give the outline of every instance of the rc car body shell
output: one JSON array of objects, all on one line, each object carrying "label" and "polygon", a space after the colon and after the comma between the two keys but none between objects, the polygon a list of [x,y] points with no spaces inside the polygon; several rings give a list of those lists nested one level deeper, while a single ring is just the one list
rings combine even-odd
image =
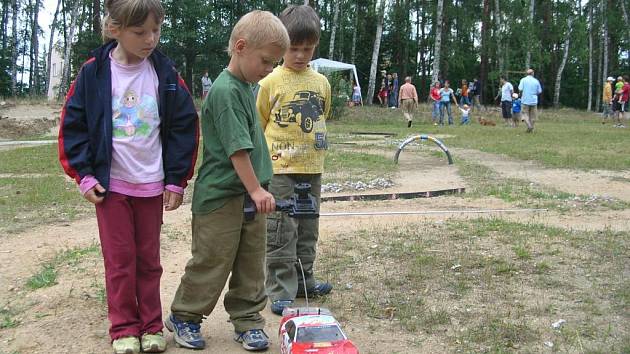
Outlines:
[{"label": "rc car body shell", "polygon": [[354,344],[350,341],[342,330],[340,325],[327,309],[319,308],[287,308],[283,313],[283,317],[280,323],[279,334],[280,345],[282,354],[312,354],[316,353],[325,354],[358,354],[358,350]]}]

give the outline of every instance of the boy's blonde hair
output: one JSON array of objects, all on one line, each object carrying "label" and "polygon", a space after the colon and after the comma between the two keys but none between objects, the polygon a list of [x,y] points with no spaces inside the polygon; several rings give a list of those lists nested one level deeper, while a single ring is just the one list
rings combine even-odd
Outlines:
[{"label": "boy's blonde hair", "polygon": [[256,48],[260,48],[269,45],[274,45],[285,50],[289,47],[290,43],[289,37],[286,29],[280,20],[269,11],[254,10],[241,17],[232,30],[227,50],[228,54],[232,56],[235,44],[239,39],[244,39],[247,43],[252,45]]},{"label": "boy's blonde hair", "polygon": [[123,29],[129,27],[142,25],[149,15],[153,15],[158,23],[162,23],[165,17],[165,13],[160,0],[106,0],[104,3],[105,15],[102,21],[102,36],[104,43],[114,39],[109,35],[108,26],[112,25]]}]

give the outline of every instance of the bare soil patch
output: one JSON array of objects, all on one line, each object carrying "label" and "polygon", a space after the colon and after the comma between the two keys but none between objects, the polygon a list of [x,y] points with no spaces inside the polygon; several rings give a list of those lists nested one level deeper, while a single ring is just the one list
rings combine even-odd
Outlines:
[{"label": "bare soil patch", "polygon": [[630,170],[622,171],[606,171],[602,170],[584,171],[541,167],[537,162],[517,160],[505,156],[487,153],[476,150],[457,149],[457,154],[463,158],[491,168],[501,176],[526,180],[542,185],[549,186],[557,190],[579,195],[585,195],[594,194],[604,196],[610,196],[625,201],[630,201]]},{"label": "bare soil patch", "polygon": [[44,135],[49,135],[53,132],[54,128],[58,126],[60,117],[61,107],[57,105],[52,106],[41,104],[36,104],[32,105],[20,105],[3,108],[0,109],[0,138],[5,140]]}]

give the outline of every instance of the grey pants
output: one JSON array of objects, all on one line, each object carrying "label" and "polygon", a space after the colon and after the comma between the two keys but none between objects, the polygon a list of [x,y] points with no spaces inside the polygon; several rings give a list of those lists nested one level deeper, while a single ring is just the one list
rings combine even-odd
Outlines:
[{"label": "grey pants", "polygon": [[[318,238],[319,219],[296,219],[280,212],[274,212],[267,217],[267,259],[266,290],[271,301],[282,300],[294,300],[298,289],[303,289],[304,283],[309,290],[315,286],[315,280],[313,274],[313,266],[316,256],[316,246]],[[269,190],[276,199],[287,199],[293,195],[296,183],[310,183],[312,187],[311,192],[316,199],[318,211],[320,202],[321,182],[321,174],[280,174],[274,175],[269,186]],[[296,260],[301,259],[304,274],[304,280]]]}]

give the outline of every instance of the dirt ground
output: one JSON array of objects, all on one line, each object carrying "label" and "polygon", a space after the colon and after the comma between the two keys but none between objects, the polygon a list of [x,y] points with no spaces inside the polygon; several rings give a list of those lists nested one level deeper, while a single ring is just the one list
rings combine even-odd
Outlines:
[{"label": "dirt ground", "polygon": [[[89,253],[76,262],[66,262],[58,269],[57,285],[32,291],[25,287],[26,280],[59,253],[71,249],[97,248],[98,234],[95,217],[89,217],[69,223],[44,225],[19,234],[1,235],[0,270],[0,311],[17,314],[14,319],[19,324],[0,330],[0,353],[108,353],[110,349],[107,331],[106,307],[103,301],[103,272],[102,261],[98,252]],[[321,242],[334,243],[341,230],[346,233],[363,228],[430,220],[441,222],[449,218],[491,217],[495,216],[514,221],[539,223],[569,229],[630,231],[630,209],[604,211],[494,213],[480,214],[450,213],[425,215],[345,217],[321,217]],[[630,202],[630,172],[596,171],[587,172],[545,168],[533,163],[475,151],[457,151],[453,154],[464,153],[474,161],[490,168],[503,176],[517,178],[552,187],[560,191],[579,194],[601,194]],[[162,242],[162,303],[165,317],[190,253],[190,203],[173,212],[165,213]],[[449,188],[468,187],[455,165],[447,165],[445,159],[409,152],[402,154],[395,186],[382,192],[425,191]],[[321,212],[364,211],[509,209],[515,206],[495,198],[469,199],[461,195],[409,200],[373,202],[342,202],[321,204]],[[342,323],[348,335],[363,353],[436,353],[448,351],[446,345],[429,337],[424,339],[422,348],[409,346],[415,334],[392,328],[386,332],[375,331],[372,325],[359,320],[360,316],[348,316]],[[15,107],[0,110],[0,138],[11,139],[52,128],[41,127],[42,122],[53,121],[58,112],[56,107],[33,107],[26,113]],[[232,329],[220,300],[216,309],[203,324],[202,331],[208,342],[208,348],[200,353],[243,353],[242,348],[231,339]],[[279,352],[277,332],[279,318],[266,309],[263,314],[267,320],[266,330],[272,341],[270,352]],[[168,333],[169,353],[191,353],[173,345],[172,338]]]},{"label": "dirt ground", "polygon": [[19,105],[17,106],[5,103],[4,105],[0,105],[0,142],[13,139],[38,136],[44,134],[50,136],[56,136],[61,110],[61,106],[56,104],[46,105],[48,104],[36,104],[27,106]]}]

